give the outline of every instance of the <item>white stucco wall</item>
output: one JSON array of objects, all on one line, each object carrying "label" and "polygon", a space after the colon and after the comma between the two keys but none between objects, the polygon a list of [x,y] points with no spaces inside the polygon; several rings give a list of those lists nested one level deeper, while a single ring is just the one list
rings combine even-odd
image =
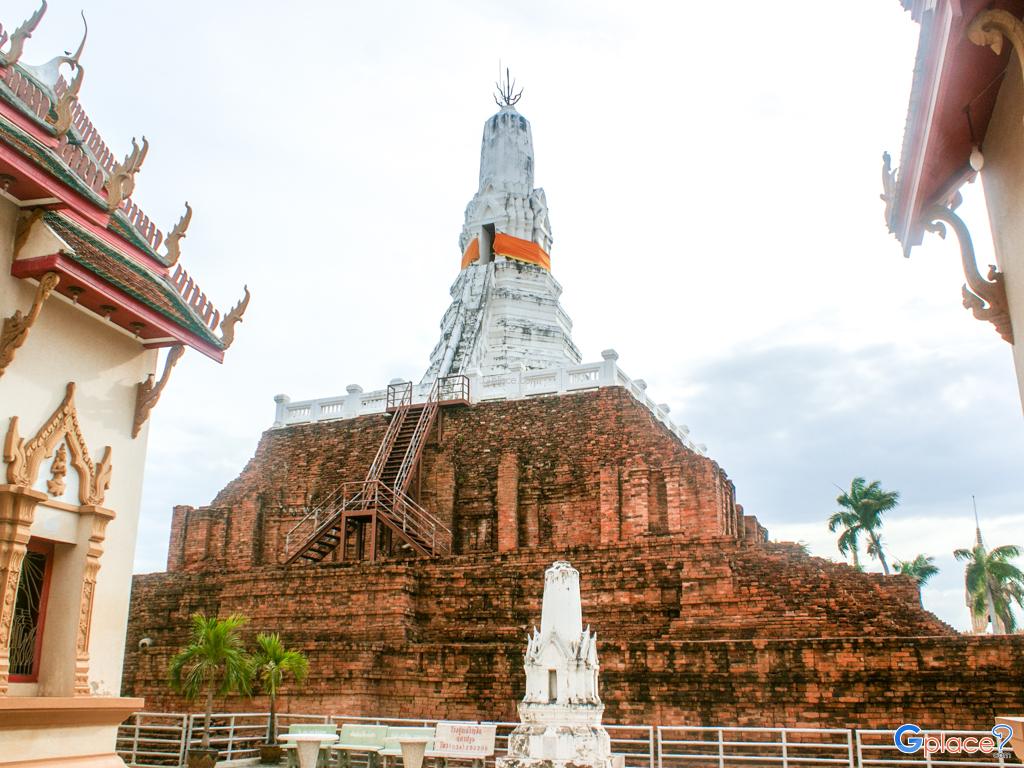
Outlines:
[{"label": "white stucco wall", "polygon": [[[1024,85],[1017,62],[1011,59],[983,145],[985,163],[981,174],[988,208],[998,266],[1004,274],[1007,296],[1016,343],[1013,347],[1013,355],[1022,401],[1024,405],[1024,121]],[[978,265],[983,275],[988,271],[985,265]]]},{"label": "white stucco wall", "polygon": [[[5,435],[11,416],[18,416],[20,436],[30,439],[64,399],[66,382],[74,381],[78,387],[75,396],[80,424],[93,461],[99,461],[106,445],[112,447],[112,478],[103,506],[114,511],[117,517],[108,524],[96,589],[90,639],[90,688],[97,694],[119,696],[124,641],[141,494],[148,425],[134,441],[131,437],[136,387],[156,367],[157,351],[143,349],[138,341],[97,316],[76,307],[54,292],[45,304],[26,341],[0,379],[0,430]],[[0,316],[9,317],[16,309],[29,310],[35,293],[36,284],[10,276],[17,208],[0,199]],[[63,602],[77,605],[80,583],[68,584],[56,571],[52,580],[39,688],[54,684],[47,673],[47,646],[66,647],[68,638],[59,637],[69,626],[50,619]],[[62,542],[74,535],[74,511],[38,508],[32,534]],[[77,505],[77,476],[68,462],[67,490],[60,500]],[[38,487],[44,489],[50,462],[45,462]],[[39,690],[43,693],[70,695],[66,690]],[[74,594],[59,597],[60,590],[69,590]],[[73,672],[74,657],[69,660]]]}]

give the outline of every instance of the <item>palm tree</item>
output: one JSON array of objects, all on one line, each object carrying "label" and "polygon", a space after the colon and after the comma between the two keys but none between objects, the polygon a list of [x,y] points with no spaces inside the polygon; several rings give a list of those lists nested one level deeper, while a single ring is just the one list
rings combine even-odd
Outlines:
[{"label": "palm tree", "polygon": [[934,564],[934,558],[923,554],[918,554],[912,561],[896,561],[894,564],[895,570],[899,573],[913,577],[916,581],[919,587],[923,587],[939,570]]},{"label": "palm tree", "polygon": [[251,688],[251,663],[244,650],[239,630],[249,619],[234,613],[223,620],[200,613],[192,615],[192,632],[189,644],[172,658],[169,670],[171,687],[191,701],[206,693],[205,722],[201,746],[205,750],[210,749],[209,732],[215,694],[221,697],[235,691],[247,695]]},{"label": "palm tree", "polygon": [[291,675],[300,685],[308,675],[308,660],[301,652],[286,649],[277,633],[268,634],[260,633],[256,639],[257,648],[251,659],[253,678],[259,689],[269,697],[269,733],[268,744],[272,745],[276,744],[276,698],[286,675]]},{"label": "palm tree", "polygon": [[868,539],[867,553],[872,557],[879,560],[886,575],[891,573],[885,556],[881,534],[882,514],[898,506],[899,492],[882,490],[879,480],[868,484],[863,477],[855,477],[851,483],[850,490],[842,492],[835,501],[843,508],[835,513],[829,518],[829,530],[834,532],[841,527],[843,531],[838,542],[839,551],[843,554],[852,553],[855,566],[859,567],[857,555],[859,535],[863,533]]},{"label": "palm tree", "polygon": [[968,596],[968,604],[974,618],[987,617],[992,623],[993,634],[1013,633],[1017,625],[1012,609],[1012,603],[1016,602],[1019,607],[1024,608],[1024,572],[1009,561],[1021,556],[1021,547],[1014,545],[1004,545],[987,552],[981,539],[979,530],[976,545],[970,549],[958,549],[953,552],[956,559],[967,563],[965,570],[965,585]]},{"label": "palm tree", "polygon": [[837,542],[838,551],[843,555],[852,555],[853,566],[860,570],[859,555],[859,538],[860,531],[858,518],[852,511],[845,509],[832,514],[828,522],[830,533],[842,528],[842,532]]}]

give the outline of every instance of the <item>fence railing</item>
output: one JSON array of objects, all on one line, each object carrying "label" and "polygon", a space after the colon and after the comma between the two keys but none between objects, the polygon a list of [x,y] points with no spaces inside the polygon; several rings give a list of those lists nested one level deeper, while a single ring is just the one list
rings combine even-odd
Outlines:
[{"label": "fence railing", "polygon": [[785,768],[804,765],[855,768],[852,731],[843,729],[659,726],[657,730],[658,768],[691,768],[695,766],[722,768],[730,766],[781,766]]},{"label": "fence railing", "polygon": [[159,768],[165,766],[180,766],[184,761],[189,730],[190,715],[183,714],[155,713],[142,712],[134,714],[118,728],[116,747],[118,753],[128,765],[140,768]]},{"label": "fence railing", "polygon": [[[904,754],[895,748],[892,730],[870,730],[693,726],[656,726],[637,724],[605,724],[614,754],[623,756],[625,768],[891,768],[997,768],[1019,764],[1010,752],[999,754]],[[119,726],[116,751],[133,768],[183,767],[188,747],[200,745],[204,719],[203,714],[137,713]],[[224,761],[242,761],[258,757],[258,746],[266,741],[269,730],[268,713],[217,713],[211,717],[210,742]],[[396,718],[282,713],[277,716],[277,735],[287,732],[289,725],[300,723],[357,723],[402,726],[434,726],[440,721],[433,719]],[[486,761],[487,768],[494,768],[494,758],[506,755],[509,736],[518,723],[494,721],[479,721],[496,726],[495,756]],[[921,731],[921,736],[991,737],[988,731]],[[366,755],[352,754],[350,768],[369,768]]]},{"label": "fence railing", "polygon": [[[902,768],[913,768],[917,766],[943,768],[947,766],[980,767],[1000,766],[1017,763],[1012,752],[985,755],[977,753],[934,753],[926,756],[921,752],[906,754],[897,749],[893,740],[893,732],[885,730],[857,730],[855,734],[857,764],[859,768],[879,768],[883,766],[898,766]],[[956,737],[992,738],[992,733],[988,731],[943,730],[922,730],[919,736]]]},{"label": "fence railing", "polygon": [[[210,735],[210,747],[219,750],[219,760],[230,761],[242,760],[259,757],[259,744],[266,743],[269,724],[269,713],[218,713],[211,718]],[[197,748],[201,745],[204,725],[204,714],[192,714],[190,718],[188,742],[189,748]]]}]

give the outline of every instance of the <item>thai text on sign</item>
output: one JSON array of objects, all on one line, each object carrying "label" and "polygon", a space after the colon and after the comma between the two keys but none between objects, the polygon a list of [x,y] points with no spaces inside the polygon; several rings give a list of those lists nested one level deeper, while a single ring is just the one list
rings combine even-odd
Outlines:
[{"label": "thai text on sign", "polygon": [[432,753],[452,757],[465,757],[470,758],[487,757],[494,753],[496,725],[488,725],[461,723],[439,722],[436,727]]}]

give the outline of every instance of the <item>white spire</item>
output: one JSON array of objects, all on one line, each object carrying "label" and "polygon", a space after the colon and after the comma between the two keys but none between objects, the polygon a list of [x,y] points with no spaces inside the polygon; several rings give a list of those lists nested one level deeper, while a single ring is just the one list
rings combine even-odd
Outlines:
[{"label": "white spire", "polygon": [[464,225],[460,240],[460,249],[464,254],[474,239],[479,237],[483,264],[489,260],[486,250],[492,244],[494,234],[503,234],[536,244],[550,256],[552,240],[546,197],[543,189],[534,187],[534,150],[530,122],[513,107],[505,105],[484,124],[481,146],[478,190],[466,208]]},{"label": "white spire", "polygon": [[551,634],[555,634],[568,646],[578,641],[583,631],[579,572],[566,561],[557,561],[546,570],[540,636],[546,640]]},{"label": "white spire", "polygon": [[528,195],[533,191],[534,155],[530,123],[513,107],[505,106],[485,124],[482,138],[478,194],[492,191]]},{"label": "white spire", "polygon": [[423,382],[454,373],[500,374],[520,370],[537,370],[579,365],[580,355],[571,338],[572,322],[559,303],[562,288],[552,276],[550,254],[552,235],[544,189],[534,188],[534,153],[530,123],[512,105],[518,98],[510,88],[500,111],[486,121],[483,131],[478,189],[466,209],[460,240],[461,270],[451,289],[452,302],[441,323],[441,337],[433,351]]}]

